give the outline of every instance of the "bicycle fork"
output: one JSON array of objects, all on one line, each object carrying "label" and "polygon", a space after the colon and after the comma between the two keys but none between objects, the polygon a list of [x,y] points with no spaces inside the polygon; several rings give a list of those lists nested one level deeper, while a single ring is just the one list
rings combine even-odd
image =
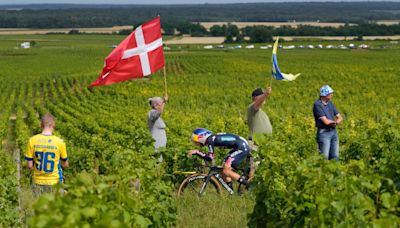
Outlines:
[{"label": "bicycle fork", "polygon": [[207,186],[210,181],[210,180],[213,175],[213,173],[212,175],[213,171],[211,169],[209,173],[208,171],[208,174],[205,180],[204,181],[203,186],[201,186],[201,188],[199,192],[199,196],[202,196]]},{"label": "bicycle fork", "polygon": [[205,180],[199,192],[199,196],[202,196],[204,192],[204,191],[206,188],[211,178],[211,175],[208,175]]}]

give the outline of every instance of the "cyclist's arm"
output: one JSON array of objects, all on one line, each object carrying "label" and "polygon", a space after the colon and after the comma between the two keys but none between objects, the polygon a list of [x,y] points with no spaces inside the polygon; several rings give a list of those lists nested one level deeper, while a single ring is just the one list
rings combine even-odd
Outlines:
[{"label": "cyclist's arm", "polygon": [[200,151],[196,150],[193,150],[189,151],[188,155],[194,155],[198,156],[207,161],[212,161],[213,159],[213,154],[207,153],[209,154],[206,154]]},{"label": "cyclist's arm", "polygon": [[211,159],[208,161],[212,161],[214,158],[214,145],[210,143],[207,147],[208,147],[208,152],[206,156],[207,156]]}]

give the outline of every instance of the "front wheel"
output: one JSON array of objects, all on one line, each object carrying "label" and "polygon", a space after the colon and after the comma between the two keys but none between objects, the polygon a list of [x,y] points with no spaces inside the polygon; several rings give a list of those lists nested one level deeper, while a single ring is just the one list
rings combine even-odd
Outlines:
[{"label": "front wheel", "polygon": [[206,181],[208,175],[204,174],[195,174],[186,178],[182,183],[179,188],[178,192],[178,196],[194,195],[215,195],[220,194],[221,190],[221,187],[217,180],[213,177],[211,177],[206,187],[201,194],[200,193],[201,190]]}]

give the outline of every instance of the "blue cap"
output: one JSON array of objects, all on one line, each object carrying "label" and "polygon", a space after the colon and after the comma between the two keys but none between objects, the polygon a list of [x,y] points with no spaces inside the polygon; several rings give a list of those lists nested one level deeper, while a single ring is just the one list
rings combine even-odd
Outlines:
[{"label": "blue cap", "polygon": [[335,91],[328,85],[324,85],[324,86],[320,88],[320,96],[327,96]]}]

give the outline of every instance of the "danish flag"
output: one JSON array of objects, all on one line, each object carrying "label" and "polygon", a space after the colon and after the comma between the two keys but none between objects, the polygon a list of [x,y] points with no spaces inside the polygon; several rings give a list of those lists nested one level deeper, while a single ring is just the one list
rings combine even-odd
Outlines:
[{"label": "danish flag", "polygon": [[106,58],[102,73],[96,81],[92,83],[89,87],[107,85],[127,80],[139,78],[152,74],[164,66],[164,59],[162,38],[161,34],[160,17],[154,19],[143,24],[138,27],[113,50]]}]

